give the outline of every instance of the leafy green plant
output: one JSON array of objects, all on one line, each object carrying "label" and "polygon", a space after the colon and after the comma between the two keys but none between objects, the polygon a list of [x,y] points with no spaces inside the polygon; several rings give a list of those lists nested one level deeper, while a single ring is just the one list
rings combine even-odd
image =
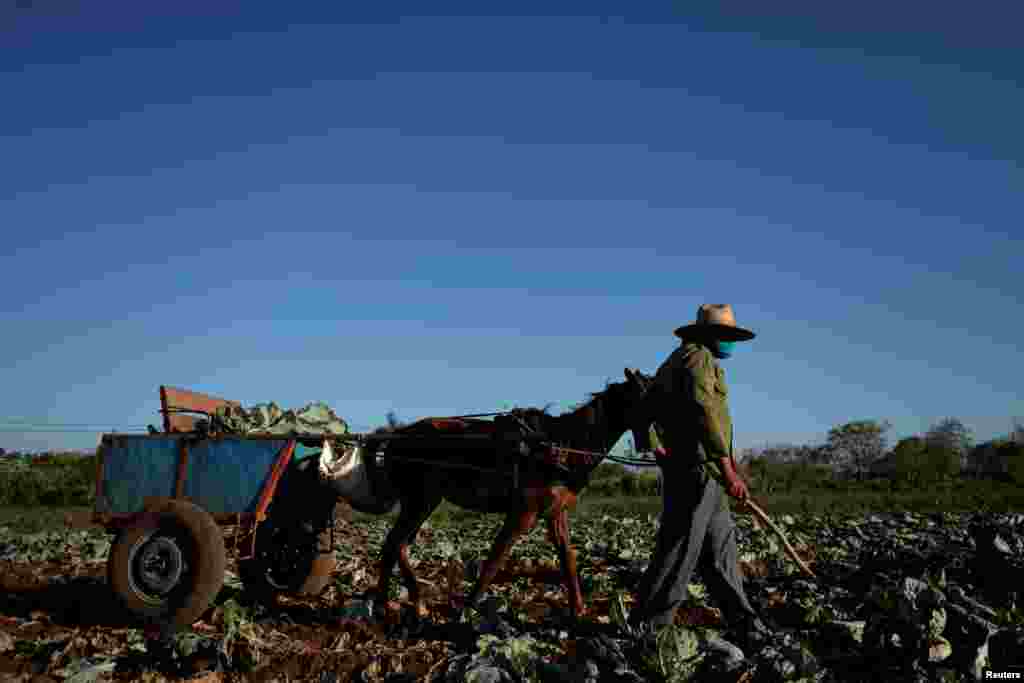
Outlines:
[{"label": "leafy green plant", "polygon": [[1024,626],[1024,607],[1014,605],[1009,607],[997,608],[994,623],[1001,627],[1019,627]]},{"label": "leafy green plant", "polygon": [[29,459],[0,463],[0,506],[46,506],[51,507],[92,506],[95,489],[95,458],[89,457],[56,455],[47,464],[31,464]]},{"label": "leafy green plant", "polygon": [[617,591],[611,600],[609,616],[611,621],[619,628],[625,628],[627,624],[629,612],[625,605],[624,594],[622,591]]},{"label": "leafy green plant", "polygon": [[539,641],[530,636],[502,639],[492,635],[483,635],[477,641],[478,654],[489,658],[500,666],[505,665],[525,680],[530,681],[538,681],[538,665],[542,657],[558,655],[560,651],[557,646]]},{"label": "leafy green plant", "polygon": [[700,637],[696,631],[688,628],[673,625],[663,629],[657,634],[653,651],[647,651],[642,654],[638,671],[644,679],[661,683],[682,683],[693,680],[704,658],[700,648]]}]

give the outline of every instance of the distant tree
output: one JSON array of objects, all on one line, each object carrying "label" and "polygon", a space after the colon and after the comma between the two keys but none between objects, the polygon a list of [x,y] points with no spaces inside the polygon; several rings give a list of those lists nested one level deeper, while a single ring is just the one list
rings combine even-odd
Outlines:
[{"label": "distant tree", "polygon": [[968,456],[970,464],[969,472],[976,477],[999,477],[1005,474],[1005,464],[1002,459],[1001,448],[1005,443],[1010,443],[1008,439],[995,439],[975,445]]},{"label": "distant tree", "polygon": [[999,450],[999,455],[1003,461],[1006,475],[1011,481],[1019,485],[1024,483],[1024,439],[1020,440],[1009,440],[1002,444]]},{"label": "distant tree", "polygon": [[745,448],[740,450],[739,454],[736,457],[737,463],[744,464],[748,464],[760,455],[761,449],[753,448]]},{"label": "distant tree", "polygon": [[892,453],[896,475],[899,479],[913,483],[919,482],[924,474],[925,456],[927,445],[924,439],[920,435],[901,439],[895,446]]},{"label": "distant tree", "polygon": [[891,427],[889,421],[861,420],[846,423],[832,428],[829,432],[825,448],[831,463],[847,467],[855,471],[858,479],[863,479],[866,468],[872,462],[882,457],[886,449],[886,434]]},{"label": "distant tree", "polygon": [[962,463],[963,459],[958,450],[946,444],[940,443],[927,444],[924,453],[924,479],[931,481],[945,481],[955,477],[963,471]]},{"label": "distant tree", "polygon": [[1020,418],[1013,418],[1013,426],[1009,436],[1009,440],[1015,443],[1024,444],[1024,419]]},{"label": "distant tree", "polygon": [[946,418],[933,425],[926,433],[924,438],[929,447],[943,449],[947,452],[954,453],[958,461],[958,467],[963,470],[969,469],[969,454],[974,440],[970,430],[958,418]]},{"label": "distant tree", "polygon": [[782,443],[767,446],[761,451],[760,456],[770,463],[778,464],[789,463],[794,463],[800,459],[801,451],[801,447],[790,443]]},{"label": "distant tree", "polygon": [[798,458],[801,462],[805,462],[814,465],[828,464],[828,454],[827,450],[824,446],[818,445],[813,446],[809,445],[805,445],[800,447]]},{"label": "distant tree", "polygon": [[777,463],[783,461],[785,457],[784,452],[785,446],[777,444],[772,444],[762,447],[756,457],[758,459],[768,463]]}]

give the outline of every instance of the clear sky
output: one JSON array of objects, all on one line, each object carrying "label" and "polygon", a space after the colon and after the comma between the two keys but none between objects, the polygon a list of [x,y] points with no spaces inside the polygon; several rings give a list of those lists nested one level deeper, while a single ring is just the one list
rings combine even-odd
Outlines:
[{"label": "clear sky", "polygon": [[[621,15],[638,3],[558,4],[519,2],[512,17],[465,16],[481,3],[386,4],[373,15],[320,7],[369,4],[195,1],[82,3],[18,0],[0,11],[0,418],[114,429],[159,424],[157,388],[162,382],[253,403],[273,400],[287,408],[322,399],[360,431],[384,424],[389,409],[403,418],[489,411],[519,405],[570,407],[632,365],[652,373],[677,343],[672,329],[692,320],[700,302],[728,302],[758,337],[726,362],[739,447],[778,442],[820,443],[831,426],[854,419],[890,419],[893,439],[920,431],[944,416],[960,417],[981,440],[1008,432],[1012,416],[1024,416],[1024,288],[1019,277],[1024,256],[1024,57],[1013,3],[850,6],[728,3],[729,13],[697,12],[689,4],[643,3],[643,13]],[[93,447],[98,433],[16,433],[0,427],[0,448]]]}]

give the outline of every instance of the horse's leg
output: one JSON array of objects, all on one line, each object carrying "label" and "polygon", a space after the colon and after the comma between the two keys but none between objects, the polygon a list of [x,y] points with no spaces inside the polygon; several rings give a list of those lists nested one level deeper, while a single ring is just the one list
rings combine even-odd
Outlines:
[{"label": "horse's leg", "polygon": [[441,496],[422,499],[422,504],[417,507],[411,529],[406,539],[399,547],[398,561],[403,580],[409,591],[409,598],[417,610],[417,614],[421,614],[423,606],[421,602],[418,582],[408,557],[408,548],[415,540],[421,526],[431,515],[441,502]]},{"label": "horse's leg", "polygon": [[576,553],[571,550],[570,543],[567,511],[564,506],[558,505],[552,512],[547,521],[549,537],[555,546],[558,553],[563,577],[573,615],[577,618],[584,617],[586,613],[579,581],[576,560]]},{"label": "horse's leg", "polygon": [[488,559],[482,564],[479,576],[466,602],[467,605],[475,605],[478,600],[496,576],[508,554],[518,537],[530,530],[536,522],[538,514],[535,509],[521,509],[509,512],[501,529],[493,545]]},{"label": "horse's leg", "polygon": [[400,547],[406,535],[406,530],[410,524],[411,520],[405,500],[400,500],[401,510],[398,518],[390,530],[383,544],[379,566],[378,584],[376,590],[380,602],[387,601],[391,573],[398,560]]},{"label": "horse's leg", "polygon": [[396,563],[400,564],[402,574],[412,596],[418,589],[407,555],[407,547],[424,521],[431,513],[436,506],[436,501],[432,507],[426,499],[418,497],[414,498],[402,498],[400,502],[401,507],[399,516],[389,532],[383,545],[377,591],[380,601],[386,601],[392,571]]}]

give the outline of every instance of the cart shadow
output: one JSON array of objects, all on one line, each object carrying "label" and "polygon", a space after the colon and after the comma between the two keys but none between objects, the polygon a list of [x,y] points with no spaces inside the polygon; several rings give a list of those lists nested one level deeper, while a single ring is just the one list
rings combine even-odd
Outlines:
[{"label": "cart shadow", "polygon": [[41,611],[53,625],[73,628],[95,626],[118,627],[130,627],[138,624],[138,618],[122,606],[103,578],[89,576],[55,576],[44,582],[17,581],[5,576],[0,592],[0,615],[28,619],[37,619]]}]

